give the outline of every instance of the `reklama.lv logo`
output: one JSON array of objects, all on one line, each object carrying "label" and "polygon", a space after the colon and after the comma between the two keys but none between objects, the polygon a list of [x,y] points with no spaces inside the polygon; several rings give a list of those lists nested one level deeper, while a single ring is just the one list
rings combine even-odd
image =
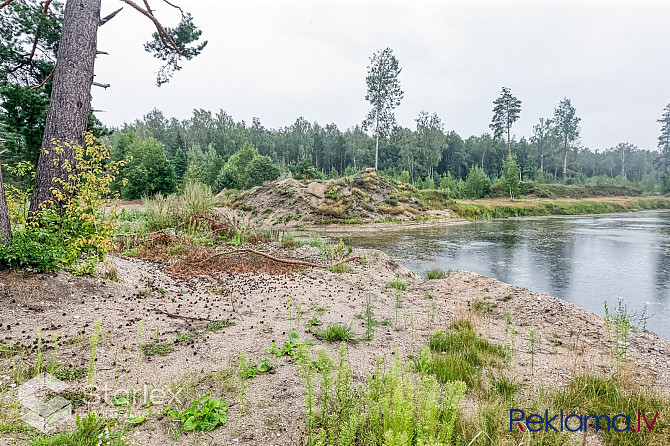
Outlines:
[{"label": "reklama.lv logo", "polygon": [[[533,414],[527,415],[522,409],[510,409],[510,415],[509,428],[511,433],[515,427],[524,432],[527,430],[531,432],[549,431],[560,432],[584,432],[588,429],[589,421],[593,420],[592,427],[597,433],[600,428],[605,429],[602,424],[606,423],[606,431],[640,433],[645,427],[649,432],[653,429],[658,417],[658,411],[654,415],[650,423],[646,415],[637,410],[637,419],[626,414],[618,414],[611,417],[605,414],[601,415],[565,414],[563,408],[551,418],[548,408],[544,414]],[[631,425],[631,418],[634,423]]]}]

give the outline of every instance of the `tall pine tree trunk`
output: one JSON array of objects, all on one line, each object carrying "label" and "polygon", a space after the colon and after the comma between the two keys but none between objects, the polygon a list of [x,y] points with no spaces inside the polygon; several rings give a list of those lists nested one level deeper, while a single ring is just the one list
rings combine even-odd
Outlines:
[{"label": "tall pine tree trunk", "polygon": [[2,164],[0,161],[0,244],[8,245],[10,241],[12,236],[7,202],[5,193],[1,166],[2,168]]},{"label": "tall pine tree trunk", "polygon": [[35,181],[29,210],[32,214],[39,209],[40,204],[54,197],[51,190],[58,185],[53,182],[54,178],[67,179],[67,173],[61,166],[66,160],[74,165],[74,151],[66,148],[61,154],[55,154],[54,147],[69,144],[83,145],[88,116],[91,110],[91,90],[94,74],[94,66],[97,50],[97,33],[100,22],[101,0],[68,0],[65,5],[64,17],[59,45],[50,101],[42,144],[42,148],[37,165]]},{"label": "tall pine tree trunk", "polygon": [[375,132],[376,136],[375,157],[375,171],[379,170],[378,169],[378,163],[379,143],[379,127],[380,129],[379,122],[379,112],[377,109],[376,116],[376,127]]}]

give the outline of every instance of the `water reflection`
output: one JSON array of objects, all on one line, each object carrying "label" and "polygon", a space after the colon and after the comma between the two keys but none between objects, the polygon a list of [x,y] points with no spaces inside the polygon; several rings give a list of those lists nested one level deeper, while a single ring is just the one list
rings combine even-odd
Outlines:
[{"label": "water reflection", "polygon": [[427,228],[369,234],[359,233],[341,234],[347,243],[384,250],[409,268],[422,275],[432,268],[468,270],[565,299],[590,311],[602,314],[606,299],[612,308],[618,297],[623,297],[632,311],[641,312],[645,304],[649,304],[649,312],[653,314],[646,328],[665,337],[670,337],[670,211],[655,211],[619,215],[545,218],[508,220],[457,226]]}]

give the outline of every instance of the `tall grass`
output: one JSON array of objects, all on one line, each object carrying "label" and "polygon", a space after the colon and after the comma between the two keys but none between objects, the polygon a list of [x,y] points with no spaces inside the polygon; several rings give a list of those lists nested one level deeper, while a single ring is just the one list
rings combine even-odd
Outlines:
[{"label": "tall grass", "polygon": [[173,194],[165,195],[159,193],[150,198],[146,197],[143,200],[143,204],[146,210],[147,231],[157,231],[168,228],[176,228],[188,222],[192,217],[204,214],[214,206],[214,198],[212,194],[211,187],[197,182],[187,182],[182,195]]}]

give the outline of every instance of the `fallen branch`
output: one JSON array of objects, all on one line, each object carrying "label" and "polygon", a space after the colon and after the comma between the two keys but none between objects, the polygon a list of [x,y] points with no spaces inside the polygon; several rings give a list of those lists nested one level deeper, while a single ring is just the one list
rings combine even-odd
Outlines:
[{"label": "fallen branch", "polygon": [[311,262],[300,260],[282,259],[263,252],[248,248],[242,248],[215,254],[197,263],[194,265],[199,265],[203,263],[208,262],[217,257],[239,253],[250,253],[262,256],[276,262],[285,264],[309,267],[326,269],[344,263],[360,259],[360,256],[355,256],[345,259],[339,261],[329,265],[321,265]]}]

